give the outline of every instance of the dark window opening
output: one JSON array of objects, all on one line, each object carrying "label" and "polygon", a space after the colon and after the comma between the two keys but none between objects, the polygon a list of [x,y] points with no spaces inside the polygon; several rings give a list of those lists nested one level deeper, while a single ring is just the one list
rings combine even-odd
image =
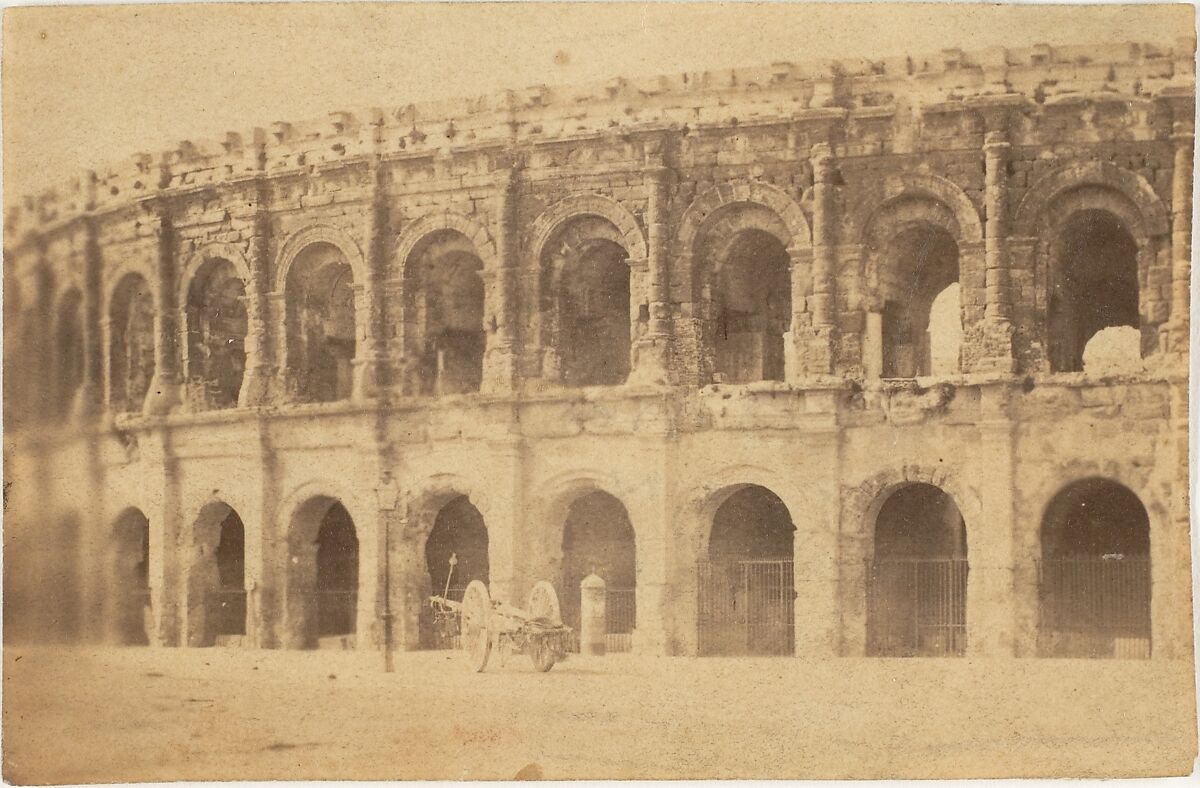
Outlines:
[{"label": "dark window opening", "polygon": [[746,230],[734,240],[717,271],[718,291],[715,296],[715,355],[716,371],[722,382],[737,383],[784,379],[784,334],[790,330],[792,312],[790,274],[790,258],[783,244],[772,234],[759,230]]}]

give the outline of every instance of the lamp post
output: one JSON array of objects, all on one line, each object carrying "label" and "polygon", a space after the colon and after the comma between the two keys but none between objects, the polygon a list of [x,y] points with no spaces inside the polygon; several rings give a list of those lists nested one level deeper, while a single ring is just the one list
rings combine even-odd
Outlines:
[{"label": "lamp post", "polygon": [[379,510],[382,516],[384,537],[384,595],[382,621],[383,625],[384,667],[385,672],[394,672],[393,615],[391,605],[390,578],[391,526],[392,514],[397,508],[400,490],[390,473],[384,473],[375,491]]}]

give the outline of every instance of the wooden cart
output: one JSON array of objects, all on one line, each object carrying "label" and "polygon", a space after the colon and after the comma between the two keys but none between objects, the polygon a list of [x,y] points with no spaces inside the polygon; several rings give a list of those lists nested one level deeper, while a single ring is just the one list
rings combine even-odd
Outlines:
[{"label": "wooden cart", "polygon": [[559,602],[553,586],[545,581],[537,582],[530,593],[524,610],[492,599],[485,584],[475,579],[466,588],[461,602],[434,595],[429,598],[434,614],[435,624],[450,625],[457,621],[459,629],[459,646],[467,655],[470,666],[476,673],[485,670],[492,652],[498,653],[502,665],[510,653],[523,653],[529,656],[537,670],[543,672],[550,670],[556,662],[566,659],[572,629],[562,624]]}]

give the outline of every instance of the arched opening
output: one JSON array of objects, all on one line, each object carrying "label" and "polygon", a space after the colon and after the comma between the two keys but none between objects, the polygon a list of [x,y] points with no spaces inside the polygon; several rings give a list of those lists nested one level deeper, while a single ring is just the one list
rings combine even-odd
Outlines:
[{"label": "arched opening", "polygon": [[247,633],[247,608],[245,582],[245,527],[237,512],[224,503],[216,502],[204,506],[193,528],[193,540],[188,583],[188,645],[195,646],[228,645],[238,644]]},{"label": "arched opening", "polygon": [[434,234],[407,260],[404,271],[405,313],[405,353],[414,361],[418,375],[411,387],[416,395],[458,394],[478,391],[481,385],[485,345],[483,264],[470,240],[457,231],[447,230]]},{"label": "arched opening", "polygon": [[59,308],[55,347],[56,355],[54,397],[54,412],[60,417],[67,416],[70,412],[77,392],[83,380],[84,370],[84,352],[81,314],[82,300],[79,290],[71,289],[64,297]]},{"label": "arched opening", "polygon": [[359,572],[359,544],[353,519],[342,503],[333,498],[319,496],[308,501],[297,510],[289,530],[287,582],[287,603],[286,644],[292,648],[334,647],[343,648],[353,646],[351,638],[357,632],[357,607]]},{"label": "arched opening", "polygon": [[967,563],[965,522],[953,498],[936,486],[923,483],[903,484],[887,494],[874,520],[874,552],[867,571],[867,653],[871,656],[930,656],[961,655],[966,648],[966,615]]},{"label": "arched opening", "polygon": [[237,406],[245,367],[245,342],[248,326],[245,299],[245,285],[232,262],[221,259],[211,259],[202,266],[190,284],[185,308],[187,336],[185,363],[185,372],[191,404],[196,409],[226,408]]},{"label": "arched opening", "polygon": [[112,597],[115,602],[113,624],[117,641],[123,645],[149,645],[153,624],[149,575],[150,547],[150,525],[145,515],[139,509],[128,509],[118,518],[114,525],[111,563],[112,571]]},{"label": "arched opening", "polygon": [[606,582],[607,647],[609,651],[629,651],[632,647],[632,633],[636,625],[636,546],[635,533],[624,505],[616,497],[601,491],[594,491],[576,498],[569,506],[564,524],[562,545],[563,557],[561,576],[561,609],[564,623],[579,632],[581,595],[580,582],[593,572]]},{"label": "arched opening", "polygon": [[1059,372],[1079,371],[1083,369],[1083,354],[1089,340],[1102,329],[1115,326],[1140,327],[1137,245],[1132,236],[1115,216],[1104,210],[1082,210],[1074,213],[1064,222],[1053,243],[1047,322],[1048,353],[1052,371]]},{"label": "arched opening", "polygon": [[1136,494],[1121,484],[1106,479],[1092,478],[1069,484],[1052,499],[1044,515],[1041,532],[1039,653],[1043,656],[1149,658],[1151,646],[1150,526],[1147,511]]},{"label": "arched opening", "polygon": [[793,547],[795,528],[789,511],[780,498],[764,487],[749,485],[731,492],[714,513],[708,546],[708,557],[698,565],[698,642],[700,655],[790,655],[794,653],[794,606]]},{"label": "arched opening", "polygon": [[[961,341],[961,316],[947,314],[952,306],[957,307],[957,290],[948,290],[959,281],[958,245],[952,235],[942,228],[923,222],[906,227],[891,237],[884,254],[884,263],[879,270],[879,286],[883,307],[881,319],[882,378],[909,378],[933,374],[933,350],[937,346],[943,371],[958,371],[957,346]],[[939,324],[932,323],[932,311],[936,300],[944,294],[945,300],[939,303]],[[954,354],[952,370],[944,369],[950,364],[950,352]]]},{"label": "arched opening", "polygon": [[756,229],[738,232],[717,265],[717,291],[714,297],[715,321],[715,371],[719,381],[729,383],[744,383],[765,380],[784,380],[784,334],[790,329],[791,313],[790,258],[782,242],[773,234]]},{"label": "arched opening", "polygon": [[594,240],[582,244],[562,267],[559,312],[561,322],[559,351],[562,365],[562,378],[565,385],[574,387],[616,385],[624,383],[630,371],[630,273],[625,249],[612,241]]},{"label": "arched opening", "polygon": [[[437,513],[425,546],[425,557],[432,593],[460,601],[466,586],[477,578],[485,584],[489,583],[488,535],[484,520],[478,509],[463,495],[458,495],[446,502]],[[422,607],[422,640],[427,647],[440,648],[453,648],[456,632],[435,632],[427,608]]]},{"label": "arched opening", "polygon": [[154,344],[154,302],[147,282],[141,275],[132,273],[124,276],[114,290],[110,312],[109,400],[110,408],[116,412],[135,412],[141,410],[155,371]]},{"label": "arched opening", "polygon": [[341,250],[329,243],[319,242],[308,246],[296,257],[288,271],[285,296],[287,305],[287,358],[292,385],[299,400],[305,402],[327,402],[348,399],[351,395],[357,334],[352,269]]}]

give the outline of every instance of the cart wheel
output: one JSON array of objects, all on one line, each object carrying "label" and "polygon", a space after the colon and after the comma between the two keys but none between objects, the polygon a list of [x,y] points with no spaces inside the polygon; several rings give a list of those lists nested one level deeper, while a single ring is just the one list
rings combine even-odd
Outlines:
[{"label": "cart wheel", "polygon": [[553,667],[557,660],[555,652],[546,639],[538,638],[530,647],[529,652],[531,660],[536,670],[540,672],[547,672]]},{"label": "cart wheel", "polygon": [[562,624],[561,613],[558,598],[553,586],[548,582],[543,580],[536,583],[530,591],[526,606],[528,613],[536,619],[551,625],[558,626]]},{"label": "cart wheel", "polygon": [[492,647],[492,639],[489,624],[491,612],[491,599],[486,587],[480,580],[473,580],[464,591],[461,613],[460,645],[466,652],[469,664],[474,672],[482,672],[486,667]]}]

